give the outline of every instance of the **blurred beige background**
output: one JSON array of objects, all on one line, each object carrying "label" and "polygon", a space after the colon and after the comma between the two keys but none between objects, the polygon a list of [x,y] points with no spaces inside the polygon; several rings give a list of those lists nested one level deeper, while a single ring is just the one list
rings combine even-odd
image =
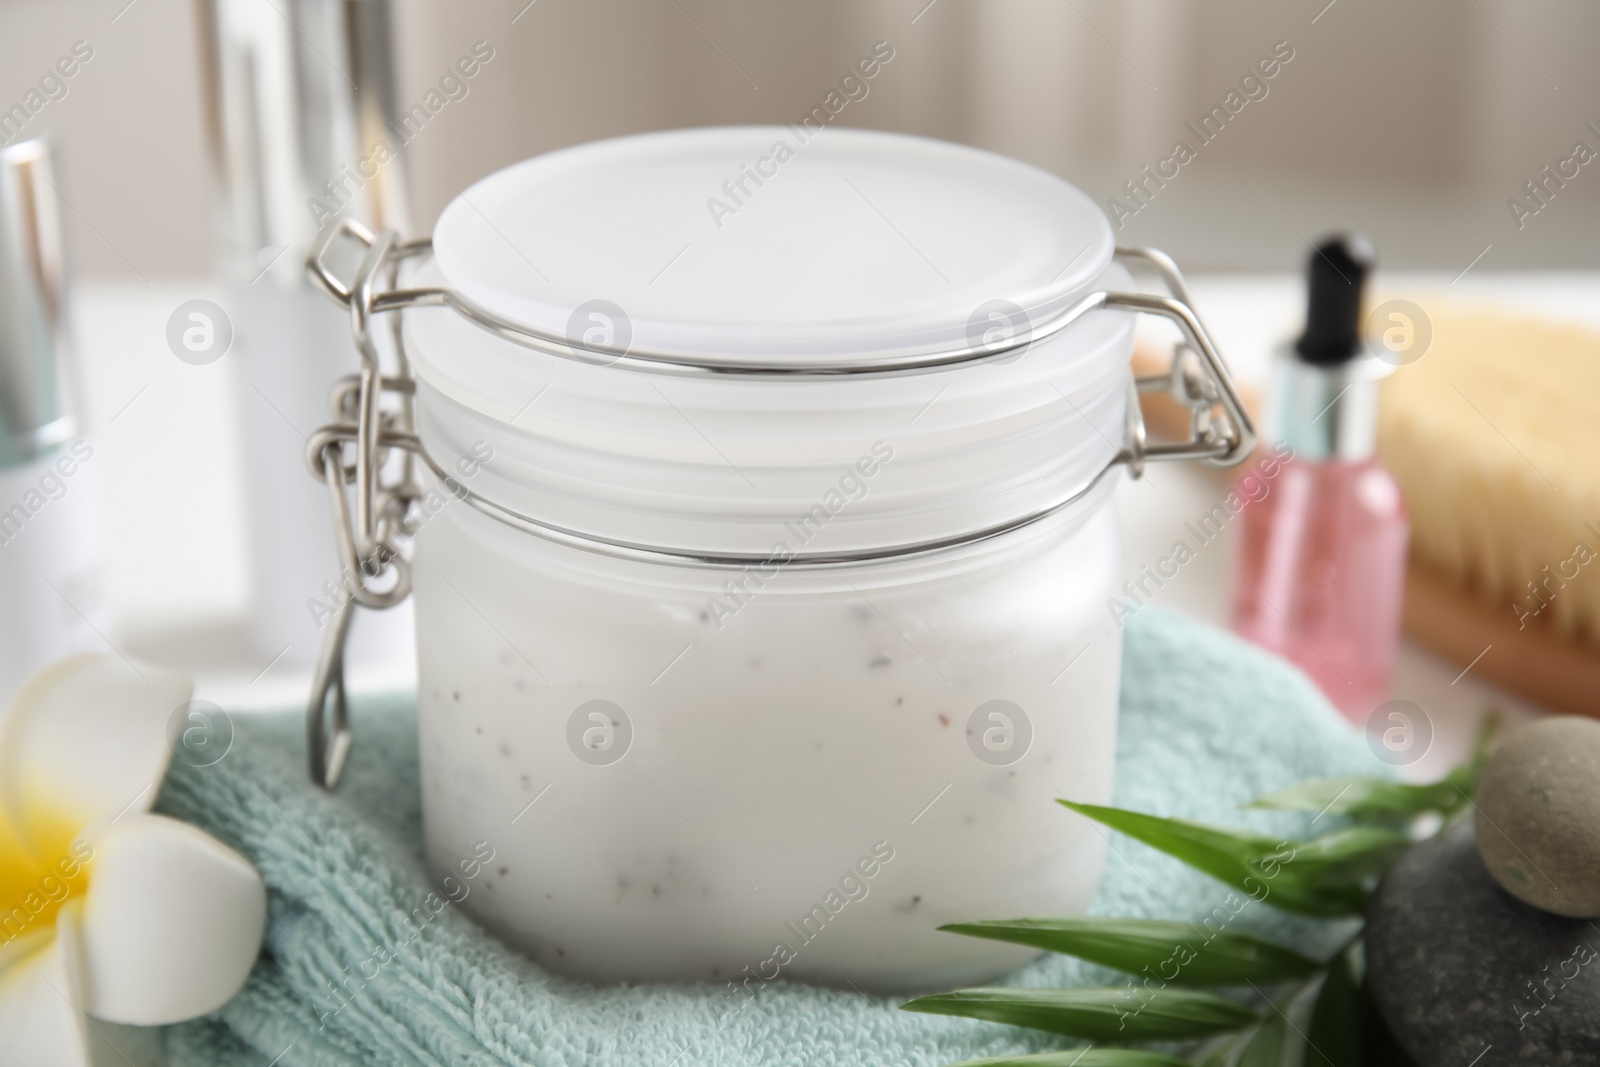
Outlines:
[{"label": "blurred beige background", "polygon": [[[1124,229],[1123,240],[1162,245],[1190,269],[1293,269],[1304,256],[1304,238],[1334,227],[1358,227],[1373,235],[1388,267],[1460,270],[1481,253],[1483,270],[1600,264],[1600,162],[1586,167],[1519,231],[1505,201],[1582,139],[1600,150],[1600,69],[1600,5],[1573,0],[1333,0],[808,0],[453,0],[398,0],[399,98],[408,107],[479,39],[495,48],[495,60],[408,148],[417,223],[429,225],[453,190],[511,161],[567,144],[650,128],[796,119],[818,104],[846,68],[881,38],[895,47],[895,58],[841,121],[954,139],[1020,157],[1063,174],[1103,203],[1147,163],[1154,165],[1207,112],[1276,41],[1289,41],[1295,57]],[[192,0],[0,2],[0,108],[20,99],[76,40],[89,41],[95,56],[22,131],[56,135],[78,273],[129,278],[203,274],[211,262],[213,201],[206,159]]]}]

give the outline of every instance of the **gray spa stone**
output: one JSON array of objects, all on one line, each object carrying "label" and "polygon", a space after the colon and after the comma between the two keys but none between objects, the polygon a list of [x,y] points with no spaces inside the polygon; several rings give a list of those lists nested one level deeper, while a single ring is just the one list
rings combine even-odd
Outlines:
[{"label": "gray spa stone", "polygon": [[1412,847],[1393,864],[1373,897],[1364,936],[1369,982],[1374,1000],[1395,1036],[1421,1067],[1570,1067],[1600,1064],[1600,930],[1588,920],[1560,917],[1534,908],[1507,894],[1486,871],[1474,844],[1472,820],[1462,820],[1439,836]]},{"label": "gray spa stone", "polygon": [[1491,757],[1486,766],[1477,792],[1477,842],[1484,864],[1503,888],[1523,901],[1561,916],[1600,917],[1600,720],[1568,716],[1543,720],[1512,735]]}]

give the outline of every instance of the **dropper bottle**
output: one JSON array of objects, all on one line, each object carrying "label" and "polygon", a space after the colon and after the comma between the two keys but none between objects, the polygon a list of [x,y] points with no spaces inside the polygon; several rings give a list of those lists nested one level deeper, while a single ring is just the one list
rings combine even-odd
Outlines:
[{"label": "dropper bottle", "polygon": [[100,551],[92,488],[95,448],[83,435],[74,414],[76,386],[66,310],[66,285],[57,185],[48,142],[36,138],[0,148],[0,710],[23,680],[49,663],[73,653],[103,650],[108,623],[99,578]]},{"label": "dropper bottle", "polygon": [[1361,317],[1365,283],[1377,259],[1371,243],[1357,235],[1325,239],[1308,261],[1308,307],[1304,334],[1279,352],[1269,413],[1274,460],[1251,466],[1236,488],[1245,499],[1232,612],[1234,631],[1300,666],[1348,718],[1362,723],[1388,698],[1399,635],[1409,529],[1406,508],[1395,480],[1376,458],[1378,382],[1393,367],[1371,355],[1363,340]]}]

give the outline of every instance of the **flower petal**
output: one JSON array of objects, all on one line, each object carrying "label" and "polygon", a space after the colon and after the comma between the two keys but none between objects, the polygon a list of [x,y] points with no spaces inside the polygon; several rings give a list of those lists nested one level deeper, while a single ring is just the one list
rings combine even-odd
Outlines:
[{"label": "flower petal", "polygon": [[220,1007],[242,986],[258,954],[266,923],[266,890],[250,862],[194,826],[159,815],[133,815],[101,829],[89,839],[94,850],[89,886],[81,907],[79,957],[84,1009],[94,1017],[140,1026],[161,1025],[199,1016]]},{"label": "flower petal", "polygon": [[86,1020],[71,1002],[72,984],[64,955],[51,928],[19,938],[0,950],[0,1049],[4,1050],[5,1062],[40,1067],[87,1067],[91,1063]]},{"label": "flower petal", "polygon": [[148,667],[136,668],[118,657],[85,655],[63,660],[32,676],[17,692],[0,724],[0,815],[20,843],[35,854],[53,858],[85,825],[116,817],[120,812],[149,810],[170,757],[166,726],[176,709],[188,701],[193,688],[184,676]]}]

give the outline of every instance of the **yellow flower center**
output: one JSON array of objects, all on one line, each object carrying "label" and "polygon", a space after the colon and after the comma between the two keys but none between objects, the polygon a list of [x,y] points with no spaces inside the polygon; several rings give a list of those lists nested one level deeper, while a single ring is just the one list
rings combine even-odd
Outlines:
[{"label": "yellow flower center", "polygon": [[32,818],[26,838],[0,820],[0,948],[11,943],[19,937],[54,928],[57,914],[65,901],[86,891],[89,863],[93,855],[90,845],[79,837],[77,821],[67,818]]}]

